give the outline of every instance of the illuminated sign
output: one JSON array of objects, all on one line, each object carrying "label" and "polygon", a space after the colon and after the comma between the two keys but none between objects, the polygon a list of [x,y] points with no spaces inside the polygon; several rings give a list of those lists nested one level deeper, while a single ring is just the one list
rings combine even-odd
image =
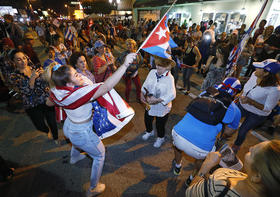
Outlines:
[{"label": "illuminated sign", "polygon": [[80,2],[72,2],[69,4],[76,5],[80,4]]}]

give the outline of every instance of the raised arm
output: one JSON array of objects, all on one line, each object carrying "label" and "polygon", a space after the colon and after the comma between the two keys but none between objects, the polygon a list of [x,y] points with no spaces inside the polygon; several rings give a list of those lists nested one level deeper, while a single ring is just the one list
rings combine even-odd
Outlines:
[{"label": "raised arm", "polygon": [[103,95],[109,91],[119,82],[121,78],[124,74],[126,70],[136,57],[137,55],[136,53],[132,53],[127,55],[123,64],[114,72],[112,76],[111,76],[106,80],[105,80],[104,84],[101,85],[92,98],[93,100]]}]

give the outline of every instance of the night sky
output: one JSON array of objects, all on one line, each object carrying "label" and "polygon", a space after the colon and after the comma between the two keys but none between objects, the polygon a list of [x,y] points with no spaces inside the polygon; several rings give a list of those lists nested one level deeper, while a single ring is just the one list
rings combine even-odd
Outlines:
[{"label": "night sky", "polygon": [[52,9],[58,13],[65,13],[63,12],[67,9],[63,6],[67,3],[68,5],[70,4],[70,0],[41,0],[42,4],[42,5],[44,9],[45,10],[49,8]]}]

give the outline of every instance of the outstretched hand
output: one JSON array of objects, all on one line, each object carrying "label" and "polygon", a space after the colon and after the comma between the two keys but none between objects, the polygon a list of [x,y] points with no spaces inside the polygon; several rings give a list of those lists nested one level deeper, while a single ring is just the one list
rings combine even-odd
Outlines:
[{"label": "outstretched hand", "polygon": [[130,67],[128,66],[136,59],[137,53],[132,53],[128,54],[125,58],[124,64],[126,67]]}]

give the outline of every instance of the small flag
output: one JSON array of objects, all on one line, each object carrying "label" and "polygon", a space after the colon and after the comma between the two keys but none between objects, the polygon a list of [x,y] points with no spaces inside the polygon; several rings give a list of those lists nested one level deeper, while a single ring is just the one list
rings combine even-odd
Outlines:
[{"label": "small flag", "polygon": [[53,24],[57,27],[61,26],[60,25],[60,21],[59,23],[58,19],[54,19],[53,22]]},{"label": "small flag", "polygon": [[150,36],[142,47],[143,50],[151,54],[159,56],[165,58],[170,58],[171,55],[167,53],[167,49],[170,47],[172,48],[177,47],[177,45],[172,39],[170,36],[170,32],[168,27],[167,24],[167,16],[165,15],[164,17],[155,28],[152,32]]},{"label": "small flag", "polygon": [[68,26],[65,31],[65,36],[64,34],[65,39],[72,41],[73,41],[74,35],[73,31],[72,33],[71,30]]}]

